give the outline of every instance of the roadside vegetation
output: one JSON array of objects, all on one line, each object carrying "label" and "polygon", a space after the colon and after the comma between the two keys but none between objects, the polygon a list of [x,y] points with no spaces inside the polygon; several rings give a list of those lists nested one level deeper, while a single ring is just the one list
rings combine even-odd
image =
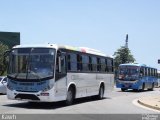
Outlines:
[{"label": "roadside vegetation", "polygon": [[6,68],[7,65],[3,63],[4,58],[3,57],[4,52],[9,49],[8,46],[1,43],[0,44],[0,77],[2,75],[6,75],[6,70],[7,66]]}]

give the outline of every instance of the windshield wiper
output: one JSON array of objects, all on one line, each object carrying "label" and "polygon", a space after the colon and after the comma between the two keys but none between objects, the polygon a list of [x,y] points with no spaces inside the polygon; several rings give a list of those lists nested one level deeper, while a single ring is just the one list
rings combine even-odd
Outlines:
[{"label": "windshield wiper", "polygon": [[16,79],[20,73],[16,73],[15,77],[14,78]]},{"label": "windshield wiper", "polygon": [[41,78],[38,74],[32,71],[28,72],[31,74],[32,74],[38,78],[39,81]]}]

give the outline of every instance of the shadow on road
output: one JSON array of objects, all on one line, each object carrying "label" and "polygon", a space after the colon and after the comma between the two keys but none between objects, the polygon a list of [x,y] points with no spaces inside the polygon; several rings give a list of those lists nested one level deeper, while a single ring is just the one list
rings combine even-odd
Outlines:
[{"label": "shadow on road", "polygon": [[[129,90],[123,91],[120,90],[116,92],[128,92],[137,93],[148,92],[152,92],[149,90]],[[154,91],[154,90],[153,89],[153,91]]]},{"label": "shadow on road", "polygon": [[[56,109],[64,107],[67,107],[65,103],[65,101],[62,101],[58,102],[22,102],[18,103],[6,104],[2,106],[13,107],[19,108],[34,109]],[[82,98],[76,99],[73,105],[71,106],[76,105],[89,102],[98,101],[98,100],[92,97],[85,97],[87,98]],[[107,97],[105,98],[103,99],[112,99]]]}]

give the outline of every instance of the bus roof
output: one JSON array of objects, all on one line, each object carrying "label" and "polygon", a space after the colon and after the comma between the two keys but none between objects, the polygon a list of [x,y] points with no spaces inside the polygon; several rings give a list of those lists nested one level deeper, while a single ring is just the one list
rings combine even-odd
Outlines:
[{"label": "bus roof", "polygon": [[156,68],[148,66],[144,64],[132,63],[127,63],[125,64],[121,64],[118,66],[131,66],[144,67],[152,68],[156,69]]},{"label": "bus roof", "polygon": [[114,58],[112,56],[108,56],[100,51],[98,50],[86,47],[77,47],[65,45],[50,44],[36,45],[38,44],[34,45],[19,45],[12,47],[15,48],[28,48],[35,47],[40,48],[38,47],[48,48],[63,49],[75,51],[85,53],[97,55],[107,57]]}]

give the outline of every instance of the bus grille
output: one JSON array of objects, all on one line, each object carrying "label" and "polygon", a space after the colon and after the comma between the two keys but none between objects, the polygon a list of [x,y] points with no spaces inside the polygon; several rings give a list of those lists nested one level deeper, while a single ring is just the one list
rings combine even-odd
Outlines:
[{"label": "bus grille", "polygon": [[27,91],[17,90],[15,91],[22,92],[39,92],[37,91]]},{"label": "bus grille", "polygon": [[30,94],[18,94],[14,97],[17,99],[23,99],[36,100],[40,100],[37,96]]}]

